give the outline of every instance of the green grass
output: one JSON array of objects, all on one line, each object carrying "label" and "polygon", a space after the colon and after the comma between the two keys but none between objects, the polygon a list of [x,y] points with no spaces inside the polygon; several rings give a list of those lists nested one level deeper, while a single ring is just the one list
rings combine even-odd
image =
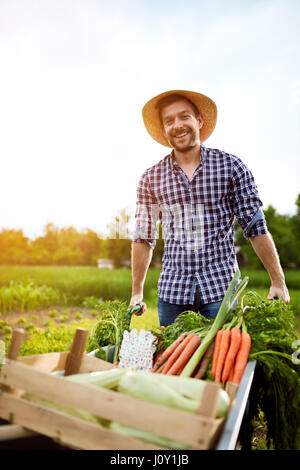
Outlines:
[{"label": "green grass", "polygon": [[90,331],[95,322],[86,318],[80,321],[73,322],[66,324],[55,324],[51,323],[45,328],[33,328],[30,332],[28,337],[22,344],[20,348],[20,355],[25,355],[42,354],[52,352],[70,351],[74,335],[77,328],[85,328]]},{"label": "green grass", "polygon": [[[241,274],[243,278],[246,274],[249,276],[249,282],[248,286],[251,288],[255,288],[269,286],[270,282],[268,274],[265,270],[251,270],[241,269]],[[285,270],[284,272],[287,286],[289,290],[296,290],[300,289],[300,270]]]},{"label": "green grass", "polygon": [[[36,285],[50,287],[65,296],[68,304],[79,305],[84,301],[91,309],[96,299],[100,299],[104,300],[119,299],[129,303],[131,292],[131,271],[128,269],[99,269],[95,267],[69,267],[29,266],[0,266],[0,287],[9,286],[10,282],[32,282]],[[160,268],[152,268],[148,270],[144,290],[144,299],[149,308],[156,308],[157,304],[157,284],[160,273]],[[285,275],[291,298],[291,304],[292,304],[296,315],[300,316],[300,270],[286,270]],[[266,297],[270,283],[268,275],[265,270],[241,270],[242,276],[248,275],[249,279],[248,288],[262,292]]]},{"label": "green grass", "polygon": [[[131,280],[130,271],[125,269],[118,269],[114,270],[106,269],[99,269],[96,267],[51,267],[45,266],[41,267],[37,266],[0,266],[0,287],[8,285],[10,280],[27,282],[32,281],[39,285],[47,285],[77,299],[82,299],[88,296],[94,296],[106,300],[117,297],[123,300],[128,299],[131,289]],[[152,283],[152,278],[156,273],[149,272],[150,284]]]},{"label": "green grass", "polygon": [[[15,282],[22,281],[32,281],[40,285],[46,285],[65,293],[70,294],[77,295],[81,297],[94,296],[98,298],[103,296],[104,300],[115,297],[118,292],[120,298],[130,295],[131,287],[131,273],[129,269],[100,269],[96,267],[83,267],[35,266],[0,266],[0,287],[9,285],[11,279]],[[242,276],[249,275],[249,287],[264,287],[269,285],[269,278],[266,270],[247,270],[241,269]],[[144,294],[149,300],[152,296],[152,290],[156,288],[160,272],[160,268],[150,268],[147,274]],[[289,289],[300,289],[300,270],[285,270],[285,274],[287,285]]]}]

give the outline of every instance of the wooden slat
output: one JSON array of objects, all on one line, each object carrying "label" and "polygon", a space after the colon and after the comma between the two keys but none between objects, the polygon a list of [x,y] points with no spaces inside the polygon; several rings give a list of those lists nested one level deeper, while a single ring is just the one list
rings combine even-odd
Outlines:
[{"label": "wooden slat", "polygon": [[66,376],[74,374],[77,374],[80,368],[85,349],[88,336],[89,332],[87,329],[81,328],[77,328],[74,336],[70,352],[67,358],[64,375]]},{"label": "wooden slat", "polygon": [[[17,361],[45,372],[52,373],[50,372],[64,371],[68,354],[70,353],[66,351],[67,352],[54,352],[45,354],[24,356],[18,356]],[[89,373],[94,371],[109,370],[113,368],[117,368],[117,366],[113,364],[93,356],[91,356],[84,354],[82,358],[81,367],[80,365],[79,373]]]},{"label": "wooden slat", "polygon": [[119,368],[117,366],[113,364],[93,356],[89,356],[85,354],[82,359],[81,366],[79,370],[79,373],[87,373],[95,371],[108,370],[115,368]]},{"label": "wooden slat", "polygon": [[27,401],[4,392],[0,392],[0,412],[2,415],[9,414],[8,409],[13,410],[14,418],[20,425],[51,438],[63,445],[78,449],[91,450],[113,450],[117,449],[124,450],[155,450],[161,448],[152,444],[118,434],[100,426],[85,421],[39,405]]},{"label": "wooden slat", "polygon": [[[18,356],[19,352],[19,349],[24,337],[24,330],[21,328],[15,328],[12,332],[12,336],[8,352],[8,358],[12,360],[16,360]],[[10,386],[3,385],[3,390],[16,395],[20,395],[22,393],[21,391]]]},{"label": "wooden slat", "polygon": [[234,403],[234,399],[235,399],[238,388],[238,385],[231,382],[227,382],[225,387],[225,391],[227,392],[230,399],[230,401],[231,407]]},{"label": "wooden slat", "polygon": [[51,375],[29,367],[16,361],[9,361],[2,367],[1,381],[6,384],[21,388],[30,394],[69,406],[83,409],[101,417],[127,425],[186,443],[194,447],[205,446],[212,427],[224,420],[216,420],[158,405],[124,395],[120,393],[88,385],[72,382],[63,377]]},{"label": "wooden slat", "polygon": [[219,397],[220,385],[216,383],[208,380],[203,390],[203,394],[200,406],[198,411],[201,416],[205,416],[211,418],[215,418],[216,414],[218,398]]},{"label": "wooden slat", "polygon": [[21,328],[14,328],[12,332],[12,336],[10,345],[8,353],[8,358],[14,360],[18,357],[19,351],[19,349],[24,337],[24,330]]},{"label": "wooden slat", "polygon": [[35,432],[28,429],[26,429],[19,425],[15,424],[9,424],[7,425],[1,425],[0,428],[0,441],[14,440],[16,439],[34,436],[36,436]]},{"label": "wooden slat", "polygon": [[66,359],[69,353],[70,352],[56,352],[44,354],[25,356],[18,356],[17,361],[45,372],[53,372],[58,371],[66,369],[65,368]]}]

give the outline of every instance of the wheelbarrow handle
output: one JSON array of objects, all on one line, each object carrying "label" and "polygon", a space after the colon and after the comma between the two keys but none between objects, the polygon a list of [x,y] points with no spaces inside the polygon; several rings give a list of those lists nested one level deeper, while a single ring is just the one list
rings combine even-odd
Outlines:
[{"label": "wheelbarrow handle", "polygon": [[126,318],[131,319],[132,314],[138,312],[142,309],[145,304],[146,303],[142,302],[140,303],[135,305],[131,308],[130,308],[126,314]]}]

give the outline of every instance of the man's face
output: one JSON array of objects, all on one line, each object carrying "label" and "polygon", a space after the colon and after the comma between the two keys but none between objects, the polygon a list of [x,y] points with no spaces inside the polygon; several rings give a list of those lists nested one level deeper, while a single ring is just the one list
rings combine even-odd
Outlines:
[{"label": "man's face", "polygon": [[161,117],[164,133],[170,145],[176,150],[183,152],[187,152],[196,146],[200,145],[200,130],[203,124],[203,120],[201,116],[196,117],[193,108],[189,102],[184,98],[164,107],[161,112]]}]

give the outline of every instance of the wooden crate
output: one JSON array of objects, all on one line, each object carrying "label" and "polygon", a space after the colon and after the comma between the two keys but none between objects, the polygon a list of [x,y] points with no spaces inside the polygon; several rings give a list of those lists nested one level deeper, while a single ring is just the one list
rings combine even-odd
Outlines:
[{"label": "wooden crate", "polygon": [[49,437],[60,443],[74,449],[99,450],[136,450],[145,449],[154,450],[163,448],[147,442],[116,433],[104,427],[27,400],[23,398],[24,393],[29,393],[43,399],[50,400],[68,406],[81,409],[106,419],[139,429],[155,433],[161,436],[188,444],[189,449],[210,449],[214,448],[224,424],[225,418],[215,418],[215,414],[219,385],[208,381],[204,391],[202,404],[197,415],[151,403],[124,395],[118,392],[65,380],[62,375],[56,375],[55,372],[62,371],[65,376],[74,373],[83,373],[110,369],[116,366],[100,359],[84,354],[88,330],[78,329],[75,334],[71,351],[31,356],[17,357],[23,331],[15,329],[8,358],[2,368],[0,379],[1,386],[0,395],[0,418]]}]

